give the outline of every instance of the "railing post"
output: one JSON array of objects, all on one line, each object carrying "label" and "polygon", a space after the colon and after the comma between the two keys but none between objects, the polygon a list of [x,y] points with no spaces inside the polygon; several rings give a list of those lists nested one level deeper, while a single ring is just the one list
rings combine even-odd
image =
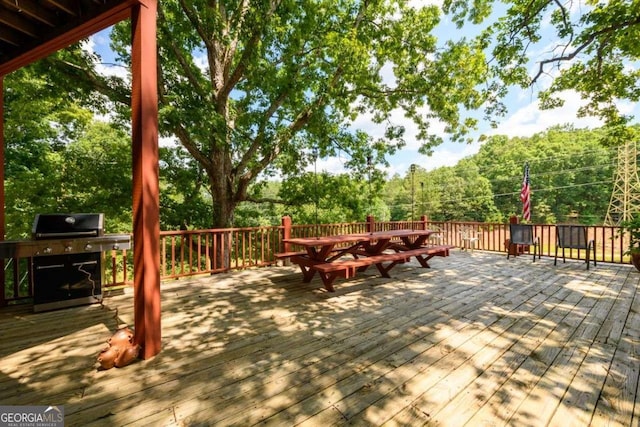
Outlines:
[{"label": "railing post", "polygon": [[[287,239],[291,238],[291,231],[292,221],[290,216],[283,216],[281,220],[281,223],[283,228],[283,232],[282,239]],[[283,252],[290,252],[291,250],[291,245],[288,243],[283,243]]]},{"label": "railing post", "polygon": [[421,225],[421,230],[427,230],[427,223],[428,219],[426,215],[421,215],[420,219]]},{"label": "railing post", "polygon": [[367,232],[372,233],[375,231],[375,217],[372,215],[368,215],[366,219],[367,225]]}]

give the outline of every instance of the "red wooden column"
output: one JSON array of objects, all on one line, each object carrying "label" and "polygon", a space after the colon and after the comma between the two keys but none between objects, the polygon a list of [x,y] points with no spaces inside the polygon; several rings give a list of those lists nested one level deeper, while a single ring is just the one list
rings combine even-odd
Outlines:
[{"label": "red wooden column", "polygon": [[[281,221],[283,229],[283,234],[282,238],[287,239],[291,238],[291,231],[292,221],[290,216],[282,216]],[[283,243],[283,252],[290,252],[291,250],[291,244],[287,243]]]},{"label": "red wooden column", "polygon": [[159,180],[157,68],[156,22],[157,0],[145,0],[132,9],[132,136],[133,190],[134,264],[134,284],[135,336],[136,342],[142,346],[141,357],[145,359],[158,354],[161,348],[160,264],[159,245]]},{"label": "red wooden column", "polygon": [[374,231],[375,233],[375,217],[372,215],[368,215],[366,218],[366,224],[367,232],[373,233]]}]

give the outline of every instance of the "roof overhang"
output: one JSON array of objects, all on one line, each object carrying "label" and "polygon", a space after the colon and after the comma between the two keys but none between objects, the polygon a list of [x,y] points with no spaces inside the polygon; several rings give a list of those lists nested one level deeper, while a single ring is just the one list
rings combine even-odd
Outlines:
[{"label": "roof overhang", "polygon": [[0,0],[0,77],[51,54],[129,17],[133,6],[139,4],[144,5],[145,0]]}]

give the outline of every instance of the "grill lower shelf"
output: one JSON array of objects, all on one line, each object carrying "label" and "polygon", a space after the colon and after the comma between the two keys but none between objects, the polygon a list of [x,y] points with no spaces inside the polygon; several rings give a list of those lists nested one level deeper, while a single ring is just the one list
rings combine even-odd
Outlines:
[{"label": "grill lower shelf", "polygon": [[102,283],[102,274],[101,253],[88,253],[84,254],[60,255],[33,258],[32,267],[32,277],[34,301],[34,311],[38,312],[99,302],[102,297],[101,287]]}]

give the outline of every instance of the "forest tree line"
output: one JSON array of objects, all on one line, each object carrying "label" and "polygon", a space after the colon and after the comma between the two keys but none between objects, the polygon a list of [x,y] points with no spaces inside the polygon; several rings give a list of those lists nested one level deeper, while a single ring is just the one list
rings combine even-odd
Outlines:
[{"label": "forest tree line", "polygon": [[[406,220],[426,215],[432,220],[506,221],[510,215],[519,214],[521,207],[519,196],[524,162],[530,164],[533,195],[533,221],[543,223],[563,221],[577,213],[581,222],[592,224],[602,223],[607,211],[615,171],[616,149],[603,143],[604,131],[556,127],[530,137],[493,136],[486,139],[478,153],[462,160],[452,167],[442,167],[428,171],[417,164],[413,173],[385,177],[381,171],[363,169],[365,173],[333,174],[322,171],[306,172],[285,180],[265,179],[250,187],[248,200],[239,204],[233,215],[233,226],[240,227],[279,224],[283,215],[290,215],[297,224],[363,221],[369,214],[380,220]],[[105,212],[107,232],[131,232],[131,150],[129,133],[117,125],[94,120],[80,110],[71,109],[65,114],[73,119],[74,126],[64,127],[64,116],[57,117],[56,133],[49,129],[50,116],[33,111],[19,122],[9,121],[7,126],[6,173],[5,185],[6,191],[7,238],[28,238],[35,213],[45,212]],[[206,184],[206,176],[181,145],[161,147],[160,177],[161,181],[161,230],[211,228],[211,195]]]},{"label": "forest tree line", "polygon": [[[531,164],[533,222],[557,222],[571,217],[585,223],[601,223],[611,195],[616,145],[629,140],[628,125],[636,120],[617,107],[640,100],[637,39],[639,27],[636,2],[596,2],[577,11],[560,2],[538,3],[521,0],[446,1],[441,6],[396,0],[387,2],[298,2],[294,1],[254,2],[239,9],[235,2],[182,2],[167,0],[158,5],[158,124],[160,136],[175,142],[161,149],[161,229],[200,228],[277,224],[286,213],[297,223],[362,221],[369,213],[382,220],[408,219],[424,214],[436,220],[502,221],[521,210],[518,196],[524,162]],[[7,238],[27,237],[36,212],[104,211],[109,232],[131,230],[130,129],[130,22],[124,21],[111,29],[108,40],[113,57],[108,60],[79,43],[4,77]],[[508,113],[504,101],[511,90],[541,88],[535,91],[540,108],[551,109],[561,106],[567,90],[575,91],[584,102],[577,112],[578,117],[593,116],[606,125],[607,131],[558,128],[525,138],[489,137],[478,153],[453,166],[427,171],[418,164],[413,173],[385,178],[386,158],[406,146],[406,130],[414,127],[421,154],[430,154],[442,141],[468,142],[478,129],[480,112],[484,123],[495,125]],[[334,157],[341,151],[349,154],[343,176],[308,172],[316,157]],[[385,128],[382,134],[371,135],[352,126],[363,117]],[[529,54],[542,46],[547,53],[531,62]],[[498,20],[493,12],[496,4],[506,9]],[[433,129],[434,122],[444,126],[446,136]],[[541,40],[543,28],[550,31],[550,40]],[[463,27],[475,36],[461,37]],[[103,72],[110,67],[124,73]]]},{"label": "forest tree line", "polygon": [[463,159],[454,166],[427,171],[417,163],[413,173],[409,170],[404,176],[396,175],[387,180],[379,179],[372,182],[362,178],[350,178],[346,175],[332,176],[325,173],[309,173],[296,180],[266,185],[264,191],[281,198],[284,204],[276,209],[276,222],[283,213],[292,216],[295,223],[362,221],[370,213],[380,220],[400,220],[419,219],[422,214],[435,221],[507,222],[511,215],[520,216],[522,207],[520,196],[525,161],[529,164],[532,192],[532,223],[578,222],[589,224],[602,224],[606,216],[616,171],[617,148],[607,143],[607,133],[603,130],[575,129],[569,126],[552,128],[529,137],[492,136],[486,139],[478,153]]},{"label": "forest tree line", "polygon": [[[386,159],[405,146],[409,128],[421,154],[430,154],[442,141],[469,142],[481,124],[496,125],[508,114],[506,101],[513,91],[531,90],[543,110],[562,106],[568,92],[582,100],[577,117],[593,116],[611,129],[623,129],[636,119],[622,107],[640,101],[637,38],[639,26],[635,1],[590,2],[588,7],[576,9],[565,3],[510,0],[445,1],[441,4],[395,0],[380,2],[345,1],[191,2],[167,0],[158,4],[157,25],[158,127],[160,135],[182,148],[163,151],[163,227],[225,227],[255,223],[273,223],[281,212],[291,213],[297,222],[362,219],[370,211],[380,219],[415,216],[415,188],[411,188],[414,202],[407,204],[407,177],[392,177],[387,185],[380,171],[387,165]],[[5,77],[4,85],[7,150],[33,165],[17,172],[27,180],[8,183],[27,194],[39,189],[46,209],[67,210],[79,204],[88,208],[103,192],[76,188],[84,196],[63,197],[76,180],[72,166],[86,151],[66,152],[67,146],[93,127],[88,111],[121,125],[95,132],[125,133],[130,121],[131,23],[127,19],[108,30],[108,49],[101,36],[69,47]],[[451,169],[426,172],[418,168],[411,178],[418,181],[421,206],[432,218],[499,218],[518,209],[511,198],[521,161],[545,158],[524,142],[521,150],[513,153],[505,165],[495,165],[502,174],[493,177],[482,154]],[[579,187],[556,191],[563,180],[578,180],[582,177],[542,175],[541,169],[557,167],[566,160],[554,159],[533,167],[535,220],[560,219],[570,208],[594,223],[601,214],[600,200],[573,207],[563,199]],[[340,151],[350,154],[344,166],[350,175],[299,174],[314,164],[314,157],[335,157]],[[18,193],[14,208],[15,233],[26,234],[25,219],[32,215],[34,199]],[[109,217],[115,225],[124,227],[128,205],[114,196]],[[120,159],[111,158],[111,146],[103,163],[124,172]],[[50,174],[35,172],[36,163],[52,169]],[[584,192],[599,190],[596,184],[583,183]],[[338,197],[324,198],[323,191],[339,192]],[[85,178],[100,181],[102,174]],[[89,163],[102,173],[97,161]]]}]

